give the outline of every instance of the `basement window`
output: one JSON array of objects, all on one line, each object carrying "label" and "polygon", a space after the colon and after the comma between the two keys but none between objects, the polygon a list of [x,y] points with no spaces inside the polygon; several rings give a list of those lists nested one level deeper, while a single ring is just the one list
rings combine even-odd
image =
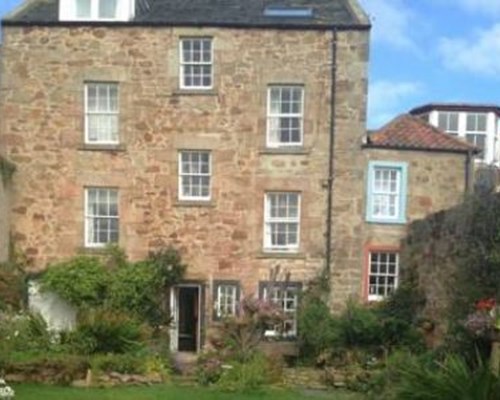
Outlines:
[{"label": "basement window", "polygon": [[311,18],[313,15],[313,9],[309,7],[295,7],[273,6],[269,6],[264,9],[264,16],[268,17],[287,18]]}]

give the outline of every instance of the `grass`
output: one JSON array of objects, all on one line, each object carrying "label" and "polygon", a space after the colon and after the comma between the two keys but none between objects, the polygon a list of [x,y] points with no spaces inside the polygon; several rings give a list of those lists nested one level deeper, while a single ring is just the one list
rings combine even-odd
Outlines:
[{"label": "grass", "polygon": [[16,393],[16,399],[29,400],[144,400],[162,400],[166,399],[185,400],[291,400],[317,399],[344,400],[361,400],[362,398],[354,394],[341,392],[317,393],[319,392],[302,393],[287,391],[268,391],[260,393],[237,394],[233,393],[222,393],[211,389],[195,388],[188,388],[163,385],[148,387],[124,387],[105,389],[92,388],[86,389],[52,386],[23,384],[21,385],[12,385]]}]

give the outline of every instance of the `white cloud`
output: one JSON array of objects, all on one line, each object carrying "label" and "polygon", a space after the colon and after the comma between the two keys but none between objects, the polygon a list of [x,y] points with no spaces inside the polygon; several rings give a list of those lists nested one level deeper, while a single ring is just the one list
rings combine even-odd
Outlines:
[{"label": "white cloud", "polygon": [[[414,104],[412,100],[417,96],[422,93],[422,86],[419,82],[379,80],[370,84],[368,98],[369,118],[369,123],[370,127],[378,128],[388,122],[399,114],[407,111]],[[411,104],[409,108],[407,104]]]},{"label": "white cloud", "polygon": [[370,16],[372,21],[372,36],[374,41],[388,44],[396,48],[416,50],[416,46],[412,36],[412,22],[414,19],[414,13],[403,0],[361,0],[362,5]]},{"label": "white cloud", "polygon": [[488,29],[481,30],[470,36],[465,38],[441,38],[438,45],[438,50],[444,65],[451,69],[460,70],[493,77],[500,78],[500,64],[499,60],[500,50],[500,22]]}]

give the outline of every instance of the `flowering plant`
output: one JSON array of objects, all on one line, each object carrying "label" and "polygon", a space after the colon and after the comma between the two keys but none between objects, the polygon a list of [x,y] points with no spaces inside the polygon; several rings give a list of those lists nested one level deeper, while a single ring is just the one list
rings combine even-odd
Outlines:
[{"label": "flowering plant", "polygon": [[5,400],[10,400],[14,398],[15,394],[14,390],[11,387],[6,384],[5,380],[0,378],[0,399]]},{"label": "flowering plant", "polygon": [[475,311],[468,316],[464,325],[470,332],[477,336],[486,336],[490,335],[496,331],[500,331],[500,307],[494,298],[490,298],[488,299],[482,299],[477,302],[475,306]]}]

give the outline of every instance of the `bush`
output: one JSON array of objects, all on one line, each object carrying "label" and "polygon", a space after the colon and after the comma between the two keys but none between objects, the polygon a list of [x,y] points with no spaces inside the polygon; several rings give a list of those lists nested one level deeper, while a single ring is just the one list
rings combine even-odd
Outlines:
[{"label": "bush", "polygon": [[141,262],[133,264],[131,263],[126,264],[117,270],[113,279],[110,283],[109,290],[109,306],[116,309],[125,310],[155,325],[161,322],[163,314],[158,300],[159,296],[158,285],[155,271],[149,262]]},{"label": "bush", "polygon": [[97,257],[80,256],[67,261],[50,266],[42,277],[41,281],[43,290],[52,291],[56,293],[71,304],[80,309],[99,306],[103,305],[107,295],[107,290],[111,275],[104,267]]},{"label": "bush", "polygon": [[144,346],[144,341],[150,337],[150,332],[146,326],[132,317],[122,312],[103,308],[99,308],[82,312],[79,317],[76,330],[69,335],[68,341],[74,350],[79,354],[112,353],[124,353],[138,350]]},{"label": "bush", "polygon": [[204,386],[216,383],[220,378],[223,371],[222,367],[223,363],[224,363],[220,353],[215,351],[210,351],[212,352],[207,352],[200,355],[197,360],[196,374],[197,382]]},{"label": "bush", "polygon": [[300,349],[300,354],[303,359],[307,361],[311,361],[315,360],[324,352],[332,348],[338,341],[338,326],[337,321],[331,313],[329,308],[323,300],[317,295],[310,293],[306,293],[303,298],[298,313],[298,338]]},{"label": "bush", "polygon": [[249,359],[243,362],[237,361],[226,366],[222,366],[223,371],[216,385],[220,389],[224,391],[237,392],[244,392],[255,391],[261,388],[263,385],[272,383],[269,378],[274,374],[270,374],[271,370],[270,364],[265,356],[259,353],[256,353]]},{"label": "bush", "polygon": [[498,400],[500,392],[500,378],[493,375],[487,364],[480,361],[473,370],[462,357],[454,355],[447,358],[443,363],[435,364],[433,368],[429,368],[424,365],[415,362],[407,364],[402,371],[400,384],[395,387],[395,398],[399,400],[432,400],[436,399],[443,400]]},{"label": "bush", "polygon": [[90,362],[91,367],[94,372],[116,372],[126,374],[142,374],[146,372],[145,357],[140,355],[128,353],[130,354],[104,354],[93,356]]},{"label": "bush", "polygon": [[42,277],[42,290],[54,292],[80,310],[98,307],[112,307],[127,313],[133,313],[139,318],[154,326],[168,323],[168,314],[166,309],[168,288],[179,282],[186,270],[186,266],[182,262],[179,254],[174,248],[168,248],[150,254],[147,260],[135,263],[128,262],[123,251],[115,246],[110,246],[102,258],[82,256],[51,266]]}]

